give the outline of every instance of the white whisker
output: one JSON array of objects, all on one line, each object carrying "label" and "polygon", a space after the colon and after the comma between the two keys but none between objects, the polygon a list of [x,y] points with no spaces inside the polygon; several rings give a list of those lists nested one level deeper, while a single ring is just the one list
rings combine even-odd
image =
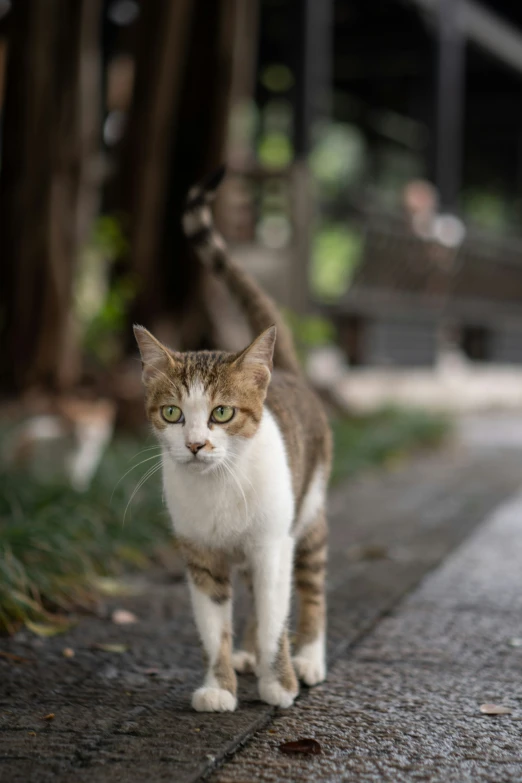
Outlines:
[{"label": "white whisker", "polygon": [[134,490],[126,506],[124,514],[122,523],[122,527],[124,526],[126,518],[127,512],[132,501],[137,493],[148,479],[152,477],[162,466],[161,460],[160,463],[149,468],[144,475],[140,480]]},{"label": "white whisker", "polygon": [[115,485],[111,495],[110,502],[112,502],[113,497],[116,490],[118,486],[125,477],[136,468],[145,463],[154,459],[158,459],[160,455],[153,455],[145,459],[134,465],[122,475]]},{"label": "white whisker", "polygon": [[225,457],[224,456],[224,460],[231,468],[235,468],[237,472],[244,481],[246,481],[257,498],[258,498],[257,492],[252,482],[246,474],[240,468],[239,464],[233,462]]},{"label": "white whisker", "polygon": [[130,461],[136,458],[142,454],[148,451],[155,450],[160,450],[164,447],[161,445],[154,445],[156,446],[151,446],[143,449],[136,453],[136,454],[129,458],[129,462]]},{"label": "white whisker", "polygon": [[223,461],[221,464],[228,472],[232,478],[235,482],[242,495],[245,507],[245,513],[248,517],[248,505],[245,493],[242,487],[240,482],[235,474],[227,462]]}]

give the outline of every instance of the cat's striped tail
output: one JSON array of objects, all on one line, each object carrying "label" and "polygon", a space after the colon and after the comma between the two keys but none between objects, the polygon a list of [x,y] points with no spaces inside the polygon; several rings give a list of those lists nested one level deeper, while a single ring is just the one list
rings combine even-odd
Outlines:
[{"label": "cat's striped tail", "polygon": [[274,302],[249,275],[244,272],[230,257],[224,240],[214,226],[212,212],[210,206],[215,198],[216,192],[225,174],[224,165],[214,175],[189,190],[182,221],[185,234],[193,246],[202,263],[215,274],[223,279],[232,294],[239,304],[255,337],[274,323],[277,329],[277,337],[274,352],[274,367],[299,374],[300,367],[291,333]]}]

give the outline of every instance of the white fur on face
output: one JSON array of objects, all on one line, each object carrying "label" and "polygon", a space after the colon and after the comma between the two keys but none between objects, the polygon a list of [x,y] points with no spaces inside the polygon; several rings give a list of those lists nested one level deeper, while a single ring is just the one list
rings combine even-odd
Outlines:
[{"label": "white fur on face", "polygon": [[227,454],[235,455],[227,465],[230,470],[218,466],[216,470],[197,470],[190,466],[175,463],[169,454],[165,453],[163,460],[164,493],[176,533],[201,545],[223,549],[235,549],[239,546],[245,551],[248,539],[254,551],[258,536],[270,538],[289,535],[294,514],[294,501],[291,476],[282,435],[271,412],[265,408],[259,428],[251,439],[230,436]]},{"label": "white fur on face", "polygon": [[[240,451],[245,439],[238,435],[231,437],[224,426],[214,423],[211,428],[209,424],[212,411],[220,402],[212,402],[201,383],[194,383],[180,401],[172,402],[182,408],[184,419],[184,423],[171,424],[157,434],[174,462],[188,465],[199,471],[204,472],[211,470],[221,464],[235,458]],[[211,444],[194,455],[188,447],[190,443]]]}]

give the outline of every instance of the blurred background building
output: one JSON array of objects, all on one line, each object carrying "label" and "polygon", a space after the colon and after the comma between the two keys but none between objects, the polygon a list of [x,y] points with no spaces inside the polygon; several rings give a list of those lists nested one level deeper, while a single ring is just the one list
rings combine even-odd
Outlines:
[{"label": "blurred background building", "polygon": [[203,278],[181,235],[179,220],[187,187],[226,159],[230,174],[217,205],[218,222],[235,254],[282,302],[305,350],[334,342],[350,366],[433,367],[446,355],[470,362],[514,365],[522,363],[522,238],[518,227],[522,208],[522,119],[518,99],[522,77],[522,8],[513,0],[479,3],[472,0],[268,0],[178,0],[174,3],[132,0],[0,0],[0,76],[2,111],[2,163],[0,175],[0,331],[3,358],[0,380],[3,397],[33,390],[62,393],[81,388],[113,396],[120,401],[138,394],[130,324],[141,321],[172,345],[184,349],[211,345],[237,348],[246,336],[225,294]]}]

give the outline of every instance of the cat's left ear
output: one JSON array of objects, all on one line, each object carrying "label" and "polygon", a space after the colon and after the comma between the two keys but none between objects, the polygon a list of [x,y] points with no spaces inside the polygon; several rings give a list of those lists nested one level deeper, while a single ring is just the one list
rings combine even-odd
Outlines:
[{"label": "cat's left ear", "polygon": [[241,353],[235,361],[236,366],[241,369],[249,369],[254,371],[258,377],[260,382],[268,383],[273,369],[273,356],[276,337],[276,327],[273,325],[262,333]]},{"label": "cat's left ear", "polygon": [[145,328],[138,325],[134,325],[133,330],[140,352],[143,370],[142,375],[142,379],[145,386],[164,375],[168,369],[172,369],[175,365],[175,360],[171,352]]}]

